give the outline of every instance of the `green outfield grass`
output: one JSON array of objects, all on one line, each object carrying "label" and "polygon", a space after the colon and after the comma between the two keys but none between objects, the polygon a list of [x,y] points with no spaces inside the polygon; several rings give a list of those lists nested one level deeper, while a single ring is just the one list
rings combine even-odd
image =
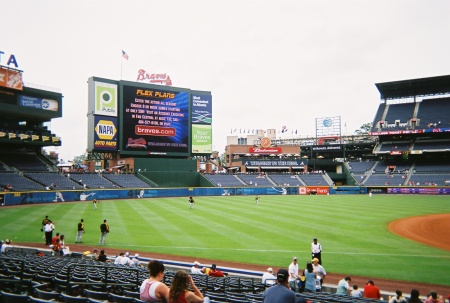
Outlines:
[{"label": "green outfield grass", "polygon": [[46,215],[56,222],[56,230],[66,235],[66,244],[73,243],[80,218],[85,219],[86,231],[83,240],[86,245],[97,246],[99,235],[99,226],[103,219],[107,219],[111,228],[106,247],[117,247],[129,252],[144,251],[171,254],[218,260],[225,260],[266,265],[274,267],[287,267],[294,255],[299,258],[300,269],[310,258],[310,245],[313,237],[318,237],[323,247],[323,264],[327,271],[344,275],[358,275],[448,285],[450,284],[450,252],[420,244],[400,237],[388,231],[387,224],[395,219],[427,214],[450,213],[450,200],[447,196],[375,195],[371,198],[366,195],[289,196],[262,196],[257,206],[253,196],[196,197],[195,209],[190,210],[187,197],[177,198],[132,199],[128,200],[104,201],[98,204],[98,210],[94,212],[92,202],[57,203],[7,208],[0,208],[1,239],[10,238],[16,241],[42,243],[42,234],[39,230],[42,219]]}]

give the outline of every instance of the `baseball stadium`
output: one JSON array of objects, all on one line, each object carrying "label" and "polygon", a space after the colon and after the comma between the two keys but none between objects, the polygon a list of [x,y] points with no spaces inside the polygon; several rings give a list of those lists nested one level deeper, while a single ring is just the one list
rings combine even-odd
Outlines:
[{"label": "baseball stadium", "polygon": [[[0,257],[0,301],[5,302],[139,302],[139,287],[149,274],[145,264],[151,260],[160,260],[167,266],[163,283],[170,286],[176,268],[190,268],[195,261],[205,268],[215,265],[227,274],[223,277],[193,274],[195,283],[210,302],[263,302],[263,292],[271,286],[261,282],[261,276],[268,269],[288,268],[295,256],[302,272],[315,255],[311,250],[313,239],[320,241],[321,264],[326,270],[321,292],[297,294],[310,302],[384,302],[399,289],[407,296],[416,288],[424,298],[432,290],[442,295],[450,294],[450,199],[450,75],[374,84],[380,93],[380,102],[370,126],[358,135],[342,135],[341,117],[316,117],[316,137],[281,139],[277,137],[278,129],[252,130],[229,136],[223,156],[212,149],[213,125],[211,92],[192,89],[94,77],[88,78],[87,156],[83,163],[60,163],[57,154],[44,152],[44,147],[61,146],[65,143],[47,125],[53,119],[62,118],[63,93],[22,85],[21,71],[2,66],[0,72],[8,80],[0,83],[0,202],[2,253]],[[351,284],[363,289],[368,280],[373,280],[383,295],[376,300],[335,294],[337,283],[346,277],[351,277]],[[89,257],[94,251],[103,250],[112,262],[122,252],[137,254],[144,265],[137,268],[93,260]],[[43,219],[52,220],[55,232],[65,235],[64,253],[45,243]],[[107,236],[101,234],[99,226],[106,221],[109,227]],[[79,239],[77,226],[82,218],[83,229]]]}]

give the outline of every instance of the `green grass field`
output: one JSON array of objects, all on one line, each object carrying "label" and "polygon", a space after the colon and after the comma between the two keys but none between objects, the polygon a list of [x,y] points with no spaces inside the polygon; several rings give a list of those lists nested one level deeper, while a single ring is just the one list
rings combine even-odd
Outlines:
[{"label": "green grass field", "polygon": [[187,197],[104,201],[99,203],[97,212],[93,210],[92,202],[58,203],[0,208],[1,239],[10,238],[18,242],[42,242],[42,234],[39,230],[42,219],[46,215],[56,222],[56,230],[66,235],[66,244],[73,243],[76,235],[76,227],[81,217],[85,220],[86,230],[83,240],[85,244],[97,246],[99,235],[99,226],[103,219],[107,219],[111,228],[106,247],[122,248],[127,251],[145,251],[202,258],[268,265],[274,267],[287,267],[294,255],[299,258],[300,269],[310,258],[310,245],[313,237],[318,237],[323,247],[324,266],[328,272],[430,283],[450,285],[450,252],[420,244],[400,237],[387,231],[387,223],[397,219],[412,216],[450,212],[450,200],[447,196],[375,195],[371,198],[366,195],[289,196],[262,196],[257,206],[253,196],[196,197],[195,209],[190,210]]}]

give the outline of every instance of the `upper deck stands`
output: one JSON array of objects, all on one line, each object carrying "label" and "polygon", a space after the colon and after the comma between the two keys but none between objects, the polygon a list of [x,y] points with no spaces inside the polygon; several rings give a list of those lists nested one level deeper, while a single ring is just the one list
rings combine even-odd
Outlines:
[{"label": "upper deck stands", "polygon": [[450,127],[450,98],[441,98],[439,99],[425,99],[420,103],[417,118],[420,119],[420,128],[435,127]]},{"label": "upper deck stands", "polygon": [[413,118],[415,106],[416,106],[416,103],[404,103],[400,104],[390,104],[384,120],[389,124],[395,124],[397,120],[400,124],[406,123],[412,118]]}]

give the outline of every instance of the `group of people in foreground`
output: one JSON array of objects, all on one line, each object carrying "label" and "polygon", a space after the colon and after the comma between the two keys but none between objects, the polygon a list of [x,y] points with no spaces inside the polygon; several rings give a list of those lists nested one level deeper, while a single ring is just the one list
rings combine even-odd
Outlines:
[{"label": "group of people in foreground", "polygon": [[[366,284],[362,293],[358,288],[357,285],[353,285],[353,287],[350,287],[351,278],[347,276],[343,279],[339,281],[337,289],[337,294],[346,295],[350,295],[354,297],[362,297],[380,300],[382,297],[379,289],[371,279]],[[410,298],[408,299],[404,297],[401,290],[396,290],[396,296],[389,296],[389,303],[445,303],[445,300],[443,296],[438,296],[437,291],[431,291],[425,300],[419,299],[420,295],[418,289],[412,289],[411,291]],[[450,300],[450,294],[445,298]]]},{"label": "group of people in foreground", "polygon": [[[161,281],[164,277],[165,267],[161,262],[155,260],[148,262],[148,268],[150,272],[150,276],[148,279],[144,280],[140,288],[140,299],[145,302],[155,302],[178,303],[200,303],[202,302],[209,303],[209,298],[205,298],[201,292],[197,287],[192,277],[184,270],[179,270],[173,278],[172,283],[170,288]],[[188,291],[189,285],[193,291]]]},{"label": "group of people in foreground", "polygon": [[[170,288],[162,282],[165,272],[165,266],[156,259],[148,263],[148,268],[150,272],[150,277],[142,282],[140,289],[140,299],[145,302],[185,303],[193,303],[210,302],[209,297],[204,297],[201,291],[197,287],[192,277],[185,270],[179,270],[174,276]],[[275,277],[276,281],[274,285],[266,289],[263,295],[262,303],[307,303],[306,299],[297,295],[291,289],[289,281],[290,275],[289,271],[285,269],[279,269]],[[433,291],[432,291],[427,299],[423,301],[419,298],[419,291],[413,288],[409,299],[404,298],[401,291],[397,290],[395,296],[390,297],[389,303],[445,303],[444,298]],[[351,277],[346,277],[339,282],[337,290],[337,294],[348,295],[353,295],[352,290],[355,291],[349,285]],[[365,297],[370,297],[376,299],[382,299],[379,289],[375,286],[373,281],[369,281],[364,288]],[[194,265],[190,271],[194,274],[206,274],[205,268],[199,268],[199,263],[194,261]],[[212,267],[217,271],[216,265]]]}]

